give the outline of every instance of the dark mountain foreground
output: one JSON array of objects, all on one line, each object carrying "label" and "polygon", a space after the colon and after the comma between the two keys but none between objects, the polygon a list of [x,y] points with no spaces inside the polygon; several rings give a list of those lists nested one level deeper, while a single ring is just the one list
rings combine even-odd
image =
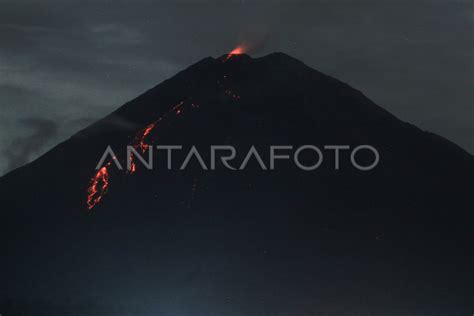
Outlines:
[{"label": "dark mountain foreground", "polygon": [[[472,315],[472,217],[474,158],[451,142],[401,121],[348,85],[312,69],[285,54],[277,53],[260,58],[243,55],[203,59],[113,112],[56,147],[37,160],[0,178],[2,265],[0,279],[0,313],[4,316],[35,315],[417,315]],[[237,168],[253,145],[269,169],[269,145],[290,145],[296,148],[309,144],[320,148],[324,157],[318,169],[310,171],[299,170],[293,161],[294,151],[285,151],[292,158],[276,161],[274,170],[264,170],[253,157],[244,170],[230,170],[218,162],[215,170],[203,170],[196,158],[183,170],[178,169],[190,149],[195,145],[209,169],[210,145],[233,145],[236,149],[236,158],[228,163]],[[184,150],[175,152],[172,170],[166,170],[166,152],[153,150],[154,168],[148,171],[135,157],[130,171],[118,170],[110,155],[101,170],[94,170],[107,146],[111,146],[118,162],[125,166],[127,144],[142,154],[155,145],[182,145]],[[351,150],[360,145],[371,145],[381,156],[376,168],[365,171],[354,168],[350,161]],[[345,145],[351,148],[340,152],[339,169],[335,170],[335,151],[324,149],[324,145]],[[366,166],[375,158],[367,151],[360,151],[357,162]],[[300,160],[308,165],[315,162],[314,152],[305,151]]]}]

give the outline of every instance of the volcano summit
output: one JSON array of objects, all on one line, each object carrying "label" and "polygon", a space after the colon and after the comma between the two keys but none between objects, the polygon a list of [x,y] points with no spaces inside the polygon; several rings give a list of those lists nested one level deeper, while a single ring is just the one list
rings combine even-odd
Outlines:
[{"label": "volcano summit", "polygon": [[[345,83],[310,68],[300,61],[282,53],[274,53],[258,59],[243,54],[204,59],[165,81],[63,142],[35,161],[0,178],[1,230],[3,258],[0,281],[0,313],[7,315],[228,315],[459,315],[471,311],[470,300],[472,200],[474,172],[474,158],[455,144],[400,120]],[[249,159],[245,169],[216,168],[211,172],[204,170],[197,160],[191,160],[185,170],[163,168],[148,170],[138,159],[146,159],[151,147],[171,144],[192,148],[209,148],[217,144],[236,148],[235,159],[243,162],[251,147],[266,158],[271,146],[291,146],[295,148],[310,144],[322,149],[326,146],[373,146],[380,155],[377,167],[366,171],[351,167],[351,151],[326,151],[317,172],[307,172],[277,159],[274,171],[263,170],[257,159]],[[356,162],[365,166],[374,161],[373,153],[360,153]],[[108,146],[115,150],[97,171],[96,166]],[[156,164],[167,165],[168,154],[161,152],[154,156]],[[298,157],[303,165],[314,164],[314,153]],[[199,151],[204,161],[212,161],[210,151]],[[130,169],[118,170],[113,164],[127,165],[128,156]],[[136,152],[132,158],[127,146]]]}]

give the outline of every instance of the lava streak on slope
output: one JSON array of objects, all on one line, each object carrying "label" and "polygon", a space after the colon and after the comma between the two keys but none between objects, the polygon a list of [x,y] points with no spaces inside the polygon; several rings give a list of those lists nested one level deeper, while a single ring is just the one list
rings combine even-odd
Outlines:
[{"label": "lava streak on slope", "polygon": [[110,162],[105,165],[105,166],[98,170],[95,176],[91,179],[90,184],[88,191],[87,202],[87,208],[90,210],[97,204],[100,202],[107,191],[109,186],[109,174],[108,167],[110,166]]},{"label": "lava streak on slope", "polygon": [[[110,160],[106,165],[99,169],[94,176],[91,178],[88,191],[86,204],[89,211],[99,203],[100,203],[104,196],[107,192],[109,187],[109,168],[111,164]],[[133,137],[133,142],[128,144],[143,153],[151,146],[146,141],[147,138],[158,125],[159,122],[167,117],[173,112],[177,117],[182,112],[182,108],[184,104],[184,101],[180,101],[161,117],[159,118],[142,129]],[[137,168],[132,155],[129,157],[130,161],[130,166],[129,173],[132,174],[136,172]],[[193,108],[197,108],[194,103],[190,104]]]},{"label": "lava streak on slope", "polygon": [[[160,119],[158,119],[158,120],[150,124],[146,127],[138,132],[134,139],[134,143],[130,145],[132,145],[135,149],[140,149],[143,154],[147,149],[148,149],[150,145],[145,142],[146,137],[149,135],[156,126]],[[130,158],[130,168],[129,173],[131,174],[135,173],[136,169],[136,165],[133,158],[133,155],[130,155],[129,160]]]},{"label": "lava streak on slope", "polygon": [[[133,147],[136,150],[145,153],[151,145],[146,141],[159,125],[160,122],[170,117],[179,117],[183,112],[185,104],[184,101],[180,101],[160,117],[136,133],[128,145]],[[106,165],[101,168],[96,173],[90,180],[89,187],[87,191],[87,208],[90,210],[100,203],[107,192],[109,188],[110,181],[109,180],[110,175],[109,168],[112,161],[109,160]],[[240,99],[241,96],[229,89],[225,89],[223,84],[218,81],[218,86],[223,89],[224,94],[236,100]],[[126,173],[133,174],[138,170],[132,154],[131,153],[129,158],[130,165]],[[244,46],[239,46],[230,53],[224,61],[235,55],[244,53]],[[195,109],[199,109],[200,105],[190,100],[189,107]],[[224,75],[224,79],[228,78]],[[113,159],[117,159],[115,156]]]},{"label": "lava streak on slope", "polygon": [[[143,153],[148,149],[150,145],[146,143],[146,139],[148,135],[152,132],[159,122],[165,118],[171,113],[173,112],[178,116],[182,111],[182,106],[184,105],[184,101],[180,101],[179,103],[174,106],[167,112],[161,117],[156,120],[143,129],[138,132],[134,138],[134,142],[130,145],[134,147],[135,149],[139,150]],[[136,165],[133,158],[133,154],[129,158],[131,163],[129,173],[132,174],[136,172]]]},{"label": "lava streak on slope", "polygon": [[145,143],[145,139],[150,132],[156,127],[157,122],[153,122],[144,129],[141,134],[139,139],[138,146],[142,151],[143,152],[147,150],[149,146],[150,145]]}]

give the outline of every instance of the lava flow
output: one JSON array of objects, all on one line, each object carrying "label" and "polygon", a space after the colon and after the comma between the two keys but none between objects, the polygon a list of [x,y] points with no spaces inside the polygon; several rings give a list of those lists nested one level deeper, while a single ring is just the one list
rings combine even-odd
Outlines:
[{"label": "lava flow", "polygon": [[147,150],[149,146],[150,145],[145,143],[145,139],[150,132],[156,127],[157,122],[153,122],[144,129],[140,136],[140,140],[138,144],[138,145],[142,151],[143,152]]},{"label": "lava flow", "polygon": [[[149,143],[148,145],[145,141],[146,138],[156,126],[159,120],[157,120],[138,132],[138,133],[135,138],[135,142],[131,145],[136,149],[140,149],[143,154],[149,147]],[[133,159],[133,155],[129,156],[130,162],[130,168],[129,173],[131,174],[135,173],[136,169],[136,165]]]},{"label": "lava flow", "polygon": [[109,174],[108,167],[110,166],[110,162],[105,165],[105,166],[98,170],[96,174],[91,180],[89,190],[88,188],[87,206],[90,211],[94,206],[100,202],[107,191],[109,186]]},{"label": "lava flow", "polygon": [[[108,190],[109,186],[109,169],[111,162],[109,161],[105,166],[98,170],[96,174],[92,178],[87,192],[88,194],[86,203],[89,210],[95,207],[101,201]],[[173,113],[177,116],[182,113],[184,102],[183,100],[173,107],[161,117],[148,125],[137,133],[133,139],[133,143],[128,144],[137,150],[140,150],[143,154],[151,146],[145,141],[150,134],[157,126],[159,122],[167,117],[172,113]],[[135,173],[137,169],[136,164],[133,158],[133,154],[129,157],[130,161],[130,166],[129,173],[131,174]],[[190,105],[194,108],[199,106],[193,103]],[[115,156],[113,159],[117,159]]]},{"label": "lava flow", "polygon": [[[134,144],[130,144],[136,149],[140,149],[143,154],[148,149],[150,145],[145,142],[147,137],[153,130],[161,120],[168,116],[173,111],[177,116],[181,113],[184,102],[185,101],[181,101],[170,109],[170,110],[157,120],[150,124],[146,127],[138,132],[134,139]],[[132,174],[136,172],[136,165],[133,158],[133,154],[129,157],[130,161],[130,168],[129,173]]]}]

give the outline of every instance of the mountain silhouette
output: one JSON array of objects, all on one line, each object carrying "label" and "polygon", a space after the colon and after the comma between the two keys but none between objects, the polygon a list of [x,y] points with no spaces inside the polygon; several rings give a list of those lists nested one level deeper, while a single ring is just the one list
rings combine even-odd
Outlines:
[{"label": "mountain silhouette", "polygon": [[[474,157],[456,145],[439,136],[403,122],[348,85],[311,68],[300,61],[280,52],[259,58],[237,55],[205,58],[129,102],[57,146],[38,159],[0,178],[2,261],[0,289],[0,313],[8,315],[247,315],[457,315],[471,311],[472,194],[474,187]],[[309,171],[301,170],[289,159],[276,161],[274,170],[265,170],[252,158],[244,170],[231,170],[218,163],[215,170],[204,170],[195,159],[183,171],[178,168],[193,145],[208,165],[211,145],[233,146],[237,151],[231,166],[238,168],[252,146],[257,149],[268,168],[268,148],[273,145],[299,147],[312,144],[324,152],[320,168]],[[103,173],[95,168],[109,145],[121,166],[126,166],[128,144],[145,156],[150,145],[180,145],[184,149],[174,154],[175,169],[167,170],[166,152],[155,151],[153,171],[134,160],[133,170],[119,170],[110,155],[105,161]],[[323,150],[327,145],[372,146],[379,154],[379,163],[371,170],[359,170],[350,163],[350,150],[341,151],[336,171],[334,150]],[[360,165],[370,164],[374,157],[360,153]],[[303,155],[301,160],[310,165],[315,157]]]}]

